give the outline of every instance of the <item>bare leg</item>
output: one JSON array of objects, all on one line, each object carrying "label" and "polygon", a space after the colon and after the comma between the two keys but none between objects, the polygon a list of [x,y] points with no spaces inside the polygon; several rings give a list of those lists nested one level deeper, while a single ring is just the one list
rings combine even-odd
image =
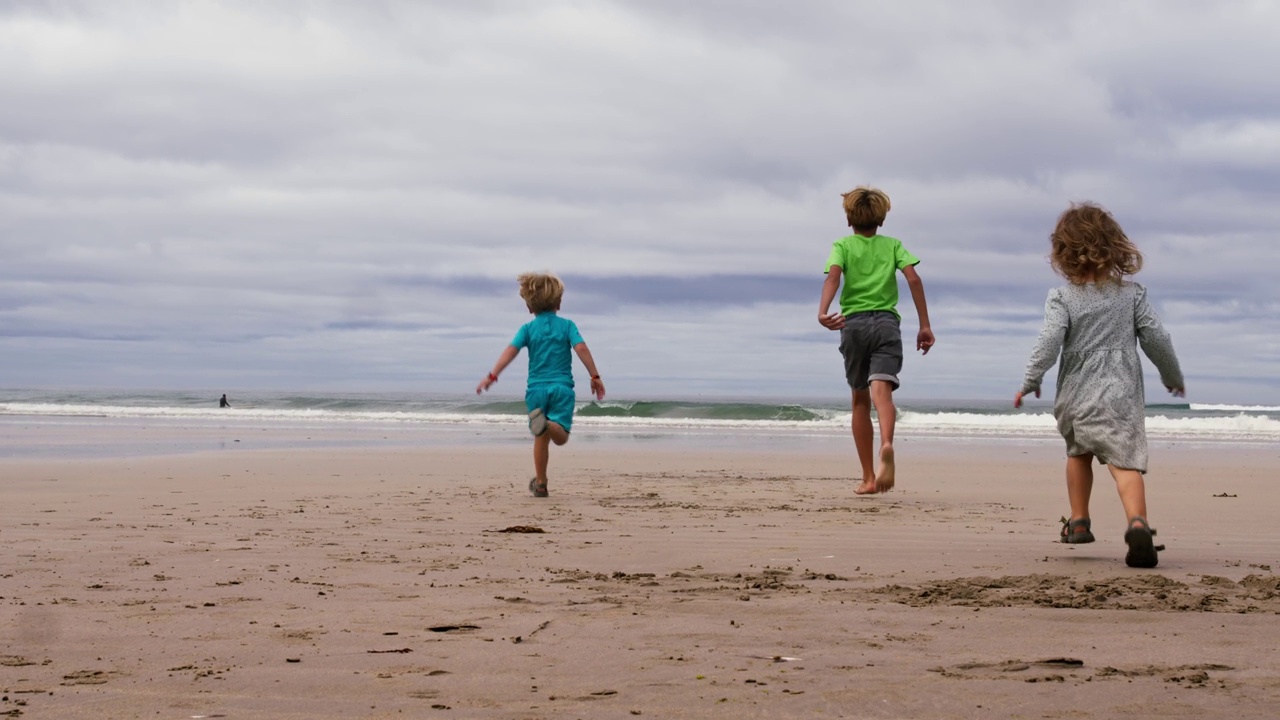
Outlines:
[{"label": "bare leg", "polygon": [[569,433],[560,424],[553,422],[548,422],[546,432],[534,438],[534,457],[536,484],[539,490],[546,490],[548,481],[547,472],[550,444],[563,445],[568,441]]},{"label": "bare leg", "polygon": [[562,426],[558,423],[549,420],[547,428],[547,434],[555,445],[560,446],[566,444],[569,438],[569,432]]},{"label": "bare leg", "polygon": [[1126,515],[1127,525],[1133,525],[1130,519],[1137,516],[1147,519],[1147,510],[1145,496],[1145,486],[1142,474],[1136,470],[1119,468],[1107,466],[1116,482],[1117,489]]},{"label": "bare leg", "polygon": [[876,479],[876,487],[879,492],[886,492],[893,488],[895,483],[895,461],[893,440],[896,417],[896,408],[892,399],[893,386],[889,381],[876,380],[871,382],[870,394],[875,407],[881,433],[880,456],[881,467]]},{"label": "bare leg", "polygon": [[1089,505],[1093,481],[1093,465],[1094,456],[1089,454],[1068,457],[1066,467],[1066,480],[1072,520],[1089,518]]},{"label": "bare leg", "polygon": [[871,405],[871,395],[869,390],[853,390],[852,397],[852,433],[859,460],[862,467],[862,482],[855,490],[856,494],[872,494],[876,492],[876,477],[874,472],[872,448],[874,436],[870,413]]},{"label": "bare leg", "polygon": [[549,448],[551,440],[549,431],[534,438],[533,456],[534,456],[536,486],[540,489],[546,489],[548,480],[547,475],[547,470],[549,458]]},{"label": "bare leg", "polygon": [[1155,533],[1151,529],[1146,517],[1145,487],[1142,473],[1135,470],[1115,467],[1108,465],[1109,469],[1114,478],[1127,519],[1124,539],[1128,548],[1125,558],[1126,566],[1141,568],[1155,568],[1158,564],[1158,551],[1162,547],[1154,545],[1152,537]]}]

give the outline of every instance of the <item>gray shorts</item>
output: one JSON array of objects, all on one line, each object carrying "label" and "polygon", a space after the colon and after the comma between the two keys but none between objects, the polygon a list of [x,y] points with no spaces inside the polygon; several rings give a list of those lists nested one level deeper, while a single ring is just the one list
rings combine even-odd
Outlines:
[{"label": "gray shorts", "polygon": [[902,370],[903,352],[899,318],[895,313],[888,311],[869,311],[846,316],[846,323],[841,332],[840,350],[844,360],[846,378],[851,388],[858,390],[868,389],[871,380],[879,380],[891,382],[895,390],[899,387],[898,373]]}]

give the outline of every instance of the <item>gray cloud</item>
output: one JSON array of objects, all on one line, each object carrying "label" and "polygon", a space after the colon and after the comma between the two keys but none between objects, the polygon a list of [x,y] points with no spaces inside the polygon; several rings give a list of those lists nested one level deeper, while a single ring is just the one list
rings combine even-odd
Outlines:
[{"label": "gray cloud", "polygon": [[[1136,3],[1036,5],[1016,2],[893,4],[724,2],[385,3],[57,3],[0,8],[0,345],[6,385],[60,385],[465,390],[527,316],[513,286],[517,272],[551,268],[567,280],[565,312],[578,321],[619,394],[844,394],[831,338],[814,320],[822,259],[844,228],[838,193],[864,181],[885,187],[895,202],[886,229],[919,255],[940,346],[908,366],[904,391],[919,397],[1009,393],[1038,329],[1045,291],[1057,281],[1044,259],[1049,229],[1069,200],[1093,199],[1110,207],[1147,255],[1144,281],[1177,340],[1194,391],[1204,400],[1280,402],[1274,382],[1280,297],[1273,281],[1280,216],[1280,95],[1272,70],[1280,61],[1272,35],[1280,10],[1265,4]],[[904,293],[904,331],[914,333],[914,313]]]}]

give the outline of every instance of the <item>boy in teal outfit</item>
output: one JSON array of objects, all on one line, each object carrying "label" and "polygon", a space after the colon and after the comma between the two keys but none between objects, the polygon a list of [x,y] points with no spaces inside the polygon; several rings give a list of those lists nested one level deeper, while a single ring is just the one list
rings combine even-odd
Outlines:
[{"label": "boy in teal outfit", "polygon": [[534,437],[535,477],[529,482],[529,490],[536,497],[548,497],[547,470],[550,444],[563,445],[568,441],[576,402],[570,350],[575,351],[590,374],[591,391],[599,401],[605,396],[605,389],[591,354],[573,321],[557,316],[565,289],[561,280],[550,274],[525,273],[518,277],[521,296],[534,319],[522,326],[495,364],[493,369],[476,389],[477,394],[487,390],[525,346],[529,351],[529,368],[525,400],[529,415],[529,428]]},{"label": "boy in teal outfit", "polygon": [[[826,329],[841,331],[840,349],[844,360],[846,378],[852,390],[852,432],[863,473],[862,482],[854,493],[861,495],[886,492],[895,486],[895,470],[893,436],[896,412],[891,393],[898,387],[903,358],[896,272],[901,270],[908,283],[919,318],[917,349],[926,354],[934,344],[923,284],[914,267],[921,261],[904,248],[898,239],[878,234],[891,205],[888,196],[880,190],[861,186],[843,195],[847,220],[854,233],[835,242],[825,265],[826,276],[819,305],[818,320]],[[873,428],[869,411],[874,403],[881,433],[879,473],[873,471]],[[840,290],[840,313],[828,310]]]}]

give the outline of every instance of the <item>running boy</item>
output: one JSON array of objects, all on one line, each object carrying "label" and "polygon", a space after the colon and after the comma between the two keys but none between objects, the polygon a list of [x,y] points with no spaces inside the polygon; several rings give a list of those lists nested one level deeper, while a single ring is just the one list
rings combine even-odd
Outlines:
[{"label": "running boy", "polygon": [[[878,234],[891,205],[888,196],[878,189],[862,186],[842,195],[847,221],[855,233],[836,241],[826,262],[826,274],[818,310],[818,322],[828,329],[841,331],[840,350],[844,360],[846,378],[852,390],[852,433],[862,469],[862,482],[854,491],[860,495],[889,491],[895,484],[895,464],[893,439],[896,411],[891,393],[898,387],[903,358],[896,272],[901,270],[908,284],[919,318],[916,348],[926,355],[934,344],[923,284],[914,266],[921,261],[904,248],[898,239]],[[880,427],[879,472],[873,471],[873,429],[870,412],[874,404]],[[840,291],[840,313],[829,313],[829,307]]]},{"label": "running boy", "polygon": [[518,277],[520,295],[535,318],[519,329],[511,342],[500,355],[492,370],[476,389],[477,395],[487,390],[524,347],[529,348],[529,366],[526,396],[529,428],[534,437],[534,462],[536,476],[529,482],[529,490],[536,497],[548,497],[547,470],[550,444],[563,445],[568,441],[576,402],[570,348],[576,353],[589,373],[592,394],[599,400],[603,400],[605,389],[591,354],[573,321],[557,316],[565,288],[562,281],[552,274],[525,273]]},{"label": "running boy", "polygon": [[1062,213],[1051,236],[1050,262],[1068,284],[1049,291],[1044,324],[1034,349],[1020,390],[1015,394],[1014,407],[1020,407],[1026,393],[1040,397],[1042,377],[1054,363],[1059,365],[1053,415],[1067,446],[1066,481],[1072,517],[1064,520],[1060,535],[1061,543],[1093,543],[1089,505],[1093,481],[1093,459],[1107,465],[1114,479],[1128,522],[1124,538],[1127,545],[1126,565],[1151,569],[1158,564],[1157,550],[1147,516],[1144,476],[1147,470],[1148,450],[1145,428],[1145,392],[1142,365],[1137,350],[1138,345],[1158,369],[1162,384],[1175,396],[1185,396],[1185,382],[1171,340],[1148,301],[1144,286],[1124,279],[1139,272],[1144,258],[1110,213],[1096,204],[1081,202]]}]

